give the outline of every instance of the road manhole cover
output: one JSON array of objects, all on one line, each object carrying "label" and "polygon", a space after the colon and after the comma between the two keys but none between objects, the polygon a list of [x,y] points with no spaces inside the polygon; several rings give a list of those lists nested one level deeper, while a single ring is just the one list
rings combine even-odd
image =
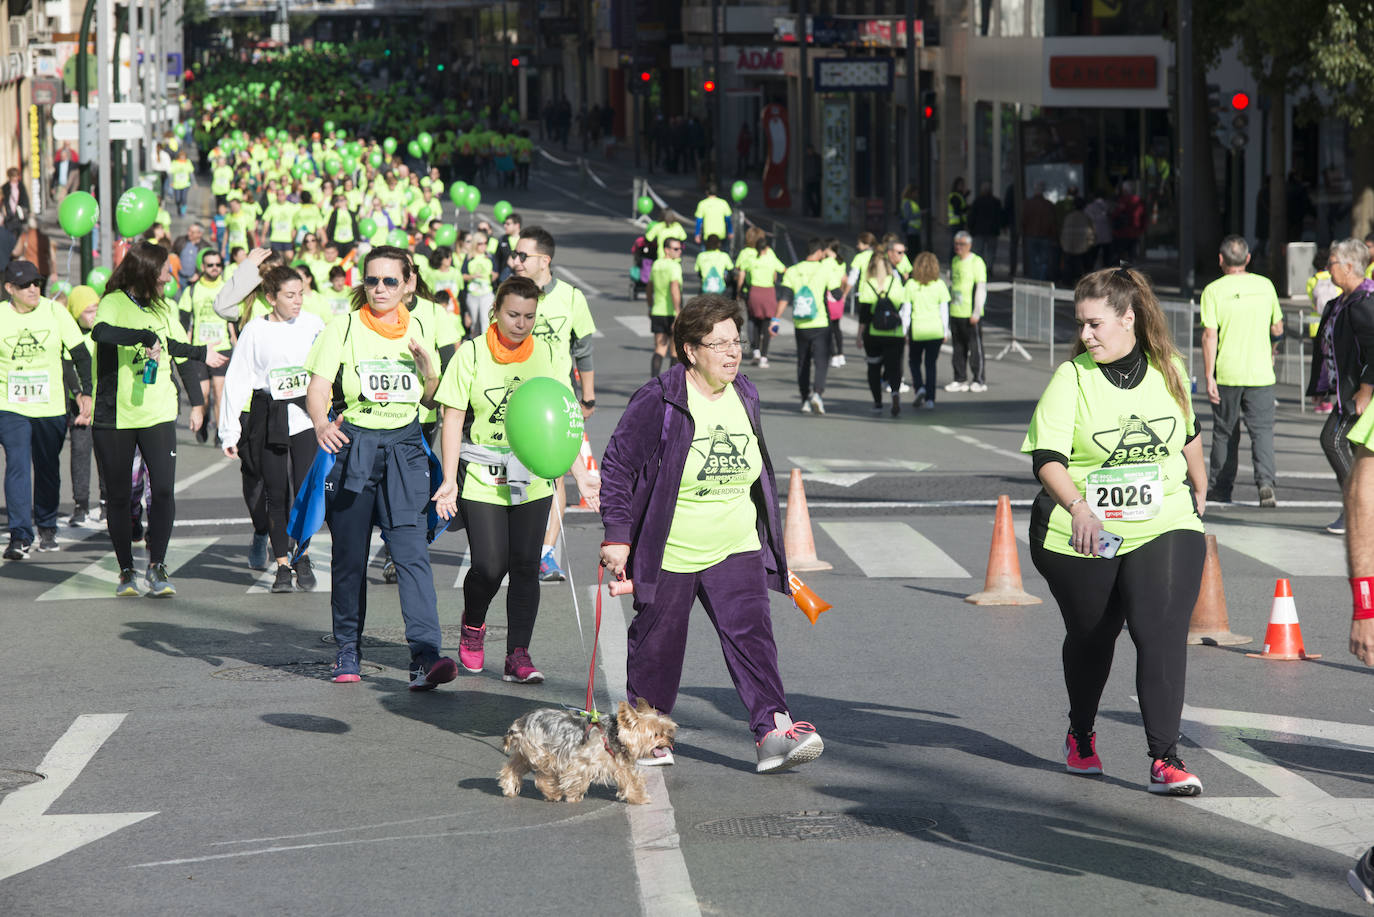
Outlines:
[{"label": "road manhole cover", "polygon": [[[406,647],[404,629],[391,629],[383,628],[364,633],[361,643],[365,647]],[[461,627],[457,625],[445,625],[440,627],[443,646],[457,646],[461,635]],[[506,631],[506,627],[489,623],[487,629],[489,637]],[[323,643],[333,645],[335,641],[331,632],[320,637]]]},{"label": "road manhole cover", "polygon": [[0,768],[0,794],[4,794],[20,788],[44,780],[44,776],[38,773],[25,770]]},{"label": "road manhole cover", "polygon": [[816,811],[805,811],[796,813],[734,817],[700,823],[695,826],[699,832],[723,838],[776,839],[787,840],[848,840],[910,834],[935,827],[938,822],[929,818],[899,812],[871,812],[852,814],[825,813]]},{"label": "road manhole cover", "polygon": [[[229,680],[258,682],[286,680],[299,677],[321,680],[329,680],[332,663],[321,661],[291,662],[272,665],[252,665],[218,669],[211,673],[212,677]],[[384,670],[382,666],[364,662],[361,665],[362,674],[378,674]]]}]

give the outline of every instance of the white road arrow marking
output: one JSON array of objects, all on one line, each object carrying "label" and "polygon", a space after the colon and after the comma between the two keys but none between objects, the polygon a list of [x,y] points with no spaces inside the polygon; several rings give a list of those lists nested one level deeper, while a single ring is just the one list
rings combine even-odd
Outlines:
[{"label": "white road arrow marking", "polygon": [[1374,838],[1374,798],[1335,798],[1314,784],[1263,755],[1245,740],[1258,740],[1374,753],[1374,727],[1330,721],[1184,706],[1182,732],[1200,744],[1209,754],[1246,776],[1274,795],[1246,797],[1202,797],[1185,800],[1191,805],[1279,835],[1351,856],[1362,854]]},{"label": "white road arrow marking", "polygon": [[18,789],[0,801],[0,881],[36,867],[158,813],[154,812],[97,814],[44,815],[46,811],[72,783],[125,718],[125,714],[80,715],[36,768],[46,779]]},{"label": "white road arrow marking", "polygon": [[924,471],[932,467],[931,463],[894,459],[867,460],[857,459],[833,459],[809,457],[789,457],[790,461],[804,471],[803,479],[845,487],[850,487],[880,472],[906,471],[914,473]]}]

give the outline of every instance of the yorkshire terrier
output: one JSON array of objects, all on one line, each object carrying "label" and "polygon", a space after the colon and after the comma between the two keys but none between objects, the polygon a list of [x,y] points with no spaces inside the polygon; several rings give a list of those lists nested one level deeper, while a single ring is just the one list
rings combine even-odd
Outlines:
[{"label": "yorkshire terrier", "polygon": [[580,802],[591,783],[617,786],[617,798],[636,805],[650,802],[643,777],[636,764],[638,759],[651,757],[655,748],[670,748],[678,726],[670,718],[654,710],[641,698],[633,709],[627,702],[620,702],[615,716],[592,722],[583,713],[545,707],[531,712],[514,722],[505,736],[504,749],[510,757],[499,774],[499,784],[506,797],[518,797],[524,773],[535,772],[534,783],[547,801]]}]

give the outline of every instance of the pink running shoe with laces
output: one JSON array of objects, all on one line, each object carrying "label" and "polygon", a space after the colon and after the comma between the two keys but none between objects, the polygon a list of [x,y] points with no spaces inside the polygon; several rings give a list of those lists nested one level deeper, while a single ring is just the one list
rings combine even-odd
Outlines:
[{"label": "pink running shoe with laces", "polygon": [[1148,789],[1151,793],[1181,796],[1197,796],[1202,794],[1202,785],[1200,779],[1188,772],[1183,762],[1175,755],[1171,754],[1154,760],[1151,769]]},{"label": "pink running shoe with laces", "polygon": [[1100,775],[1104,773],[1102,763],[1095,750],[1095,733],[1082,734],[1069,730],[1066,735],[1065,746],[1066,770],[1071,773],[1083,775]]},{"label": "pink running shoe with laces", "polygon": [[486,629],[485,624],[475,628],[464,624],[460,628],[459,661],[463,669],[469,673],[476,674],[482,672],[484,661],[484,640]]},{"label": "pink running shoe with laces", "polygon": [[533,664],[527,649],[523,647],[516,647],[506,658],[503,677],[503,681],[525,684],[535,684],[544,682],[544,675]]}]

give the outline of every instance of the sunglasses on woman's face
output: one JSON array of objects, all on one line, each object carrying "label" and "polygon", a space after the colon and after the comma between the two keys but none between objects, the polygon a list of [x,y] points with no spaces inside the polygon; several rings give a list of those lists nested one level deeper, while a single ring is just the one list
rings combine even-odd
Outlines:
[{"label": "sunglasses on woman's face", "polygon": [[22,284],[12,283],[9,285],[21,290],[40,286],[42,280],[36,279]]},{"label": "sunglasses on woman's face", "polygon": [[374,276],[366,276],[364,279],[364,286],[368,288],[374,288],[380,283],[384,284],[388,289],[394,289],[398,288],[401,282],[400,278],[394,277],[387,277],[381,278]]}]

